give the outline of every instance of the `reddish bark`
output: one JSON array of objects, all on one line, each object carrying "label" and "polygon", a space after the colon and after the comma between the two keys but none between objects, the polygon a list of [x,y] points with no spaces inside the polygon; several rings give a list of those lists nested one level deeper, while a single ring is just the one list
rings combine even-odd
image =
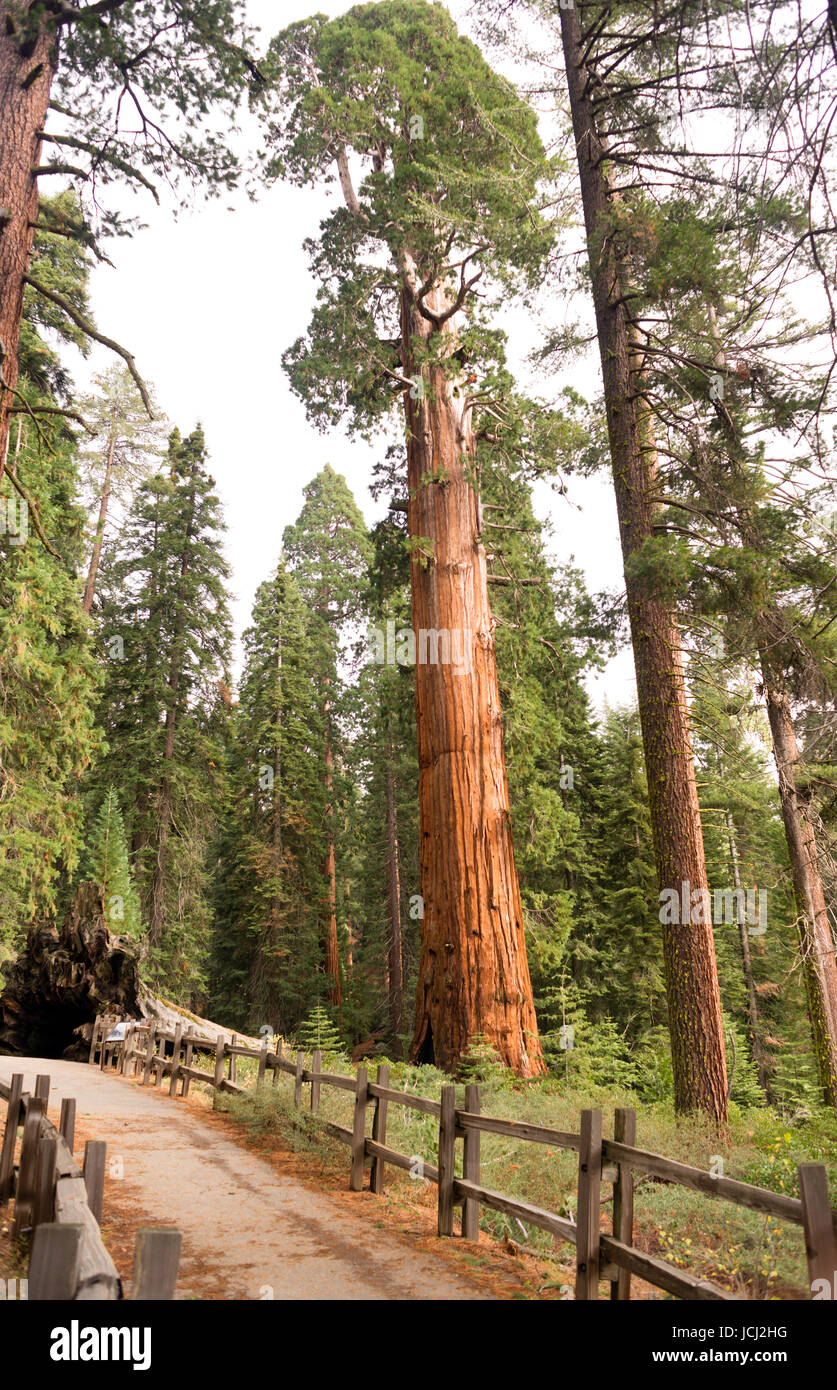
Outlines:
[{"label": "reddish bark", "polygon": [[[603,378],[610,451],[620,529],[659,888],[679,891],[685,882],[694,890],[708,890],[679,630],[673,612],[637,579],[631,562],[653,533],[657,464],[652,420],[644,396],[644,362],[639,338],[629,319],[625,299],[631,284],[608,233],[614,195],[601,164],[607,152],[598,132],[589,93],[592,79],[584,61],[578,10],[561,9],[564,52],[579,171]],[[723,1123],[727,1114],[727,1083],[722,1020],[712,922],[663,925],[663,941],[676,1108],[681,1111],[701,1109]]]},{"label": "reddish bark", "polygon": [[815,834],[806,798],[797,788],[795,772],[800,756],[787,692],[781,670],[762,653],[761,661],[768,715],[779,780],[779,789],[786,840],[790,856],[801,953],[813,1046],[820,1083],[826,1104],[837,1107],[837,962],[821,877]]},{"label": "reddish bark", "polygon": [[[419,374],[415,346],[426,345],[435,328],[421,312],[416,298],[421,281],[407,266],[402,297],[402,361],[404,377],[422,376],[423,393],[405,392],[409,498],[408,527],[415,547],[410,561],[413,632],[440,632],[461,643],[459,665],[416,661],[416,687],[419,777],[421,887],[424,913],[411,1057],[452,1070],[475,1034],[482,1034],[517,1074],[531,1077],[546,1071],[540,1047],[525,945],[522,908],[512,838],[501,711],[479,500],[472,482],[475,450],[471,411],[462,380],[424,359]],[[454,317],[440,327],[448,359],[458,346]],[[438,314],[446,313],[446,294],[438,289],[425,296],[425,304]]]},{"label": "reddish bark", "polygon": [[0,388],[0,477],[4,470],[8,446],[11,407],[18,378],[18,352],[26,275],[29,269],[39,203],[37,181],[33,171],[40,163],[41,141],[57,57],[56,38],[43,31],[23,46],[17,34],[21,7],[4,0],[0,4],[0,175],[0,370],[4,384]]}]

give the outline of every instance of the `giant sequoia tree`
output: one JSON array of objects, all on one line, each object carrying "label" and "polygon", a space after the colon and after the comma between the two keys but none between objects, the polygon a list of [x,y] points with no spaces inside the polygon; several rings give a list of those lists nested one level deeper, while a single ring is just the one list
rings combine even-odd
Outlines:
[{"label": "giant sequoia tree", "polygon": [[525,948],[520,892],[515,865],[476,453],[478,439],[503,412],[502,388],[485,383],[496,342],[486,325],[487,308],[537,276],[550,240],[540,209],[540,183],[547,169],[533,114],[490,68],[472,43],[458,36],[445,9],[416,0],[389,0],[356,8],[333,22],[319,16],[291,26],[274,40],[269,52],[270,138],[276,172],[300,183],[337,176],[343,198],[309,248],[321,289],[308,333],[285,354],[291,381],[315,422],[324,428],[346,417],[360,433],[374,430],[400,405],[406,430],[408,511],[413,629],[463,644],[460,662],[419,661],[416,668],[423,932],[412,1054],[450,1068],[476,1032],[485,1035],[521,1075],[543,1070]]}]

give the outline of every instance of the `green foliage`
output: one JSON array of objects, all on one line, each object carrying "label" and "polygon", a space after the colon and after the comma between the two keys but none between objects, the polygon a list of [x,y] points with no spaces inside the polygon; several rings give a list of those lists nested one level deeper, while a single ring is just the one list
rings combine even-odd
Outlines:
[{"label": "green foliage", "polygon": [[305,1052],[322,1051],[337,1051],[341,1043],[340,1033],[327,1009],[323,1006],[318,1004],[297,1027],[295,1037],[297,1047]]},{"label": "green foliage", "polygon": [[130,870],[127,841],[122,816],[114,790],[109,787],[91,829],[83,870],[83,877],[97,884],[102,895],[105,919],[113,932],[139,938],[142,930],[139,898]]}]

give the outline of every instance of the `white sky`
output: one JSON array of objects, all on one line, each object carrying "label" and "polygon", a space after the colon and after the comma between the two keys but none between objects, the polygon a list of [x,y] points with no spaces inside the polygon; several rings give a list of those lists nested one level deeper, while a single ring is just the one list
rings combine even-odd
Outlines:
[{"label": "white sky", "polygon": [[[98,265],[91,277],[91,304],[98,328],[128,346],[170,420],[186,433],[201,421],[229,530],[227,540],[237,637],[247,625],[256,588],[276,564],[284,527],[295,519],[302,505],[302,488],[327,462],[344,475],[369,523],[385,513],[384,503],[373,503],[368,490],[373,465],[384,451],[336,432],[323,437],[307,423],[302,405],[291,393],[281,367],[281,353],[307,326],[316,288],[301,247],[337,197],[334,189],[300,189],[278,184],[266,189],[254,205],[243,192],[202,204],[174,219],[172,202],[157,208],[149,197],[120,196],[120,207],[148,225],[133,238],[112,241],[107,249],[117,269]],[[571,506],[545,485],[536,490],[537,514],[551,525],[550,553],[560,562],[574,557],[592,591],[623,586],[615,507],[608,479],[568,480]],[[264,41],[287,24],[319,11],[333,16],[351,7],[333,0],[247,0],[250,22],[261,27]],[[603,675],[587,680],[595,706],[624,702],[635,697],[632,656],[627,649],[609,662]],[[529,346],[523,320],[505,319],[512,361]],[[113,359],[99,348],[74,371],[79,385]],[[600,388],[589,367],[574,384],[588,397]],[[448,5],[464,32],[469,29],[463,5]]]}]

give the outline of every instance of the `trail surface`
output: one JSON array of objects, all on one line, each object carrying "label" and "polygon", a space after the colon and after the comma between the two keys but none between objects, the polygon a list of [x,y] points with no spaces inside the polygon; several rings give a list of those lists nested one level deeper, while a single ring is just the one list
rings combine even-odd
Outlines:
[{"label": "trail surface", "polygon": [[[122,1273],[130,1274],[129,1253],[137,1225],[176,1225],[184,1235],[177,1297],[208,1299],[472,1300],[496,1297],[481,1280],[442,1257],[419,1251],[366,1217],[344,1209],[335,1198],[278,1173],[275,1168],[205,1120],[190,1104],[83,1064],[64,1061],[0,1056],[0,1079],[7,1082],[13,1072],[24,1072],[24,1089],[33,1090],[37,1073],[51,1075],[49,1114],[56,1121],[62,1096],[76,1097],[76,1154],[86,1137],[108,1140],[108,1175],[102,1224],[104,1237]],[[126,1243],[121,1262],[116,1248],[121,1230]]]}]

